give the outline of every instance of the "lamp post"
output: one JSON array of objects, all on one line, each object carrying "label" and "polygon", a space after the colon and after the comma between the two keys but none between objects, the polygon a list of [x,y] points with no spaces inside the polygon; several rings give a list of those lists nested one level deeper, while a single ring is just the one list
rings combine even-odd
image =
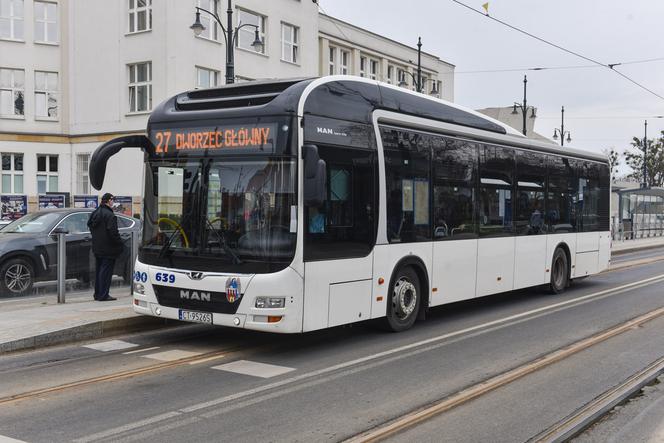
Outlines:
[{"label": "lamp post", "polygon": [[[418,37],[417,50],[417,75],[405,70],[401,72],[410,75],[416,87],[416,91],[421,94],[423,86],[422,78],[421,57],[421,48],[422,46],[421,37]],[[433,88],[430,94],[436,96],[441,92],[436,89],[436,79],[428,79],[434,81]],[[399,79],[399,86],[402,87],[408,86],[404,78]]]},{"label": "lamp post", "polygon": [[[416,91],[421,93],[422,89],[422,81],[421,58],[421,49],[422,45],[421,41],[421,37],[418,37],[417,50],[417,76],[407,71],[403,71],[411,76],[416,87]],[[398,86],[403,87],[407,86],[405,80],[401,80]],[[437,94],[435,87],[435,83],[433,91],[432,89],[432,94]]]},{"label": "lamp post", "polygon": [[565,136],[566,134],[567,136],[567,140],[566,140],[569,144],[572,140],[571,139],[571,135],[570,131],[565,131],[564,128],[564,105],[561,109],[561,125],[560,129],[556,128],[554,130],[553,139],[557,141],[559,135],[560,137],[561,146],[564,146]]},{"label": "lamp post", "polygon": [[219,17],[216,13],[196,6],[195,21],[190,27],[194,32],[197,37],[206,29],[200,21],[200,15],[201,11],[206,13],[213,17],[222,29],[226,45],[226,84],[230,84],[234,83],[234,47],[240,29],[247,26],[255,27],[255,38],[251,45],[253,47],[260,51],[263,46],[263,42],[260,37],[258,26],[253,24],[243,24],[233,28],[232,23],[232,17],[233,13],[232,9],[231,0],[228,0],[227,17],[227,25],[225,28]]},{"label": "lamp post", "polygon": [[648,124],[646,119],[644,122],[644,128],[643,151],[643,179],[642,188],[647,188],[647,157],[647,126]]},{"label": "lamp post", "polygon": [[531,114],[530,118],[536,118],[535,112],[535,108],[527,105],[527,98],[526,100],[527,92],[527,77],[528,76],[524,75],[524,81],[523,79],[524,87],[524,91],[523,102],[524,103],[520,104],[514,101],[512,114],[514,115],[518,114],[517,109],[518,108],[521,110],[523,118],[523,124],[522,131],[523,135],[527,135],[526,122],[527,114],[528,110],[531,110]]}]

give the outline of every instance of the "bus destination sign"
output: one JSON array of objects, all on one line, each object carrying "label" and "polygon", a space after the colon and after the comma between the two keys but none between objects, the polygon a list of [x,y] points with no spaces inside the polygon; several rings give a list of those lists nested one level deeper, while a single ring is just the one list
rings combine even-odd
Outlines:
[{"label": "bus destination sign", "polygon": [[267,125],[235,126],[200,127],[188,128],[171,128],[151,131],[150,138],[155,148],[154,154],[164,156],[191,153],[203,153],[211,151],[248,151],[273,152],[277,134],[275,124]]}]

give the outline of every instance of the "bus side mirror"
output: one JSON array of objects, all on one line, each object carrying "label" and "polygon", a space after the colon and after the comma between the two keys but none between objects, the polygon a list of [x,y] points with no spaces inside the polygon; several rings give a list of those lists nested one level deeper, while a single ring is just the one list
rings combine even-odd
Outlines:
[{"label": "bus side mirror", "polygon": [[143,135],[130,135],[116,138],[105,143],[95,150],[90,160],[89,169],[89,175],[90,183],[96,190],[101,190],[105,176],[107,163],[110,158],[124,148],[140,148],[146,152],[153,147],[149,139]]},{"label": "bus side mirror", "polygon": [[320,206],[326,201],[327,195],[327,187],[326,164],[324,160],[320,159],[318,152],[318,147],[315,145],[303,145],[304,169],[304,204],[308,206]]}]

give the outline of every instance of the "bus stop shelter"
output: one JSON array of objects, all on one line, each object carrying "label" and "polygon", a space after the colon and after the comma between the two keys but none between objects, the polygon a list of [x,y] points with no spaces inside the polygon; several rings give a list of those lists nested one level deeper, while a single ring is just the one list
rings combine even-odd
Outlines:
[{"label": "bus stop shelter", "polygon": [[619,240],[651,237],[655,237],[664,235],[664,188],[660,187],[654,187],[652,188],[642,188],[624,189],[617,191],[619,198],[619,205],[618,212],[619,218],[618,235],[613,236]]}]

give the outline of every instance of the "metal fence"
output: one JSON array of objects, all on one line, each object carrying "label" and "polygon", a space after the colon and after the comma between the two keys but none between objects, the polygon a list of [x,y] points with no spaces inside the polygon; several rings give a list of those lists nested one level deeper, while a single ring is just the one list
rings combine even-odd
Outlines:
[{"label": "metal fence", "polygon": [[658,220],[654,222],[644,223],[620,223],[617,227],[613,224],[612,234],[613,240],[617,240],[621,241],[648,238],[664,237],[664,220]]},{"label": "metal fence", "polygon": [[[77,293],[81,294],[94,293],[96,261],[88,244],[82,245],[87,239],[82,240],[66,233],[59,233],[58,235],[57,249],[52,251],[53,255],[52,260],[47,263],[47,267],[57,269],[55,273],[50,272],[51,277],[41,278],[37,275],[29,293],[23,294],[8,294],[9,296],[16,295],[57,295],[59,303],[65,302],[65,294]],[[111,292],[115,291],[120,293],[129,291],[133,280],[134,268],[140,240],[140,232],[128,232],[121,234],[124,244],[124,252],[116,259],[111,286]]]}]

